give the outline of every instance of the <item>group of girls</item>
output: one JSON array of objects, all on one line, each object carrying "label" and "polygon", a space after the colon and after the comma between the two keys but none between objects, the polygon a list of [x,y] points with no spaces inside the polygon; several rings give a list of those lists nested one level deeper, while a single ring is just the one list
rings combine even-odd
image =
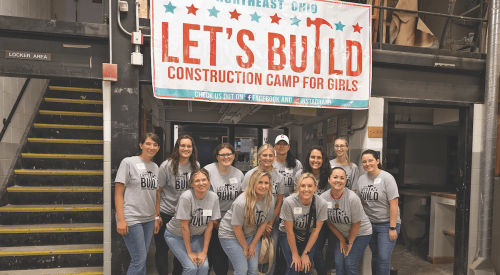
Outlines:
[{"label": "group of girls", "polygon": [[[131,262],[126,275],[146,274],[146,256],[153,234],[156,246],[155,263],[159,275],[168,274],[168,250],[175,255],[172,275],[188,274],[205,275],[212,268],[217,275],[227,275],[230,260],[236,274],[259,274],[258,260],[262,235],[272,237],[276,247],[280,247],[286,263],[280,270],[280,274],[309,274],[313,261],[319,275],[327,274],[328,267],[323,256],[323,246],[328,238],[329,248],[326,257],[329,263],[335,262],[336,274],[357,274],[359,262],[368,244],[372,251],[372,274],[385,275],[389,273],[391,255],[400,227],[397,186],[393,177],[382,169],[377,151],[369,150],[362,153],[363,168],[368,172],[359,178],[357,166],[347,157],[348,143],[344,138],[335,139],[336,158],[330,161],[322,146],[312,146],[308,151],[304,165],[291,155],[289,138],[282,134],[275,139],[275,146],[266,143],[257,150],[259,165],[245,174],[232,165],[237,154],[231,144],[223,143],[216,147],[213,154],[214,162],[200,169],[194,140],[189,136],[185,135],[178,138],[169,158],[158,167],[152,160],[159,148],[159,137],[149,132],[139,143],[141,150],[138,156],[125,158],[120,165],[115,181],[115,201],[117,225],[117,232],[122,235],[131,256]],[[269,263],[268,273],[273,275],[277,262]]]}]

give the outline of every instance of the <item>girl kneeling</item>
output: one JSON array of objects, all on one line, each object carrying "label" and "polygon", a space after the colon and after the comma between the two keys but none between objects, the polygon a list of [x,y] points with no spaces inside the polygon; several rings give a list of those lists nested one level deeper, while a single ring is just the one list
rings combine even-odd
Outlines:
[{"label": "girl kneeling", "polygon": [[166,226],[165,235],[164,235],[166,242],[176,257],[181,263],[183,267],[183,275],[204,275],[208,274],[208,265],[207,254],[213,226],[213,221],[220,218],[219,202],[218,197],[214,192],[208,190],[210,185],[209,174],[204,168],[193,172],[190,179],[191,189],[184,192],[180,197],[175,210],[175,215]]},{"label": "girl kneeling", "polygon": [[327,205],[325,200],[314,194],[317,188],[317,184],[315,176],[310,173],[301,174],[297,181],[297,192],[291,195],[284,200],[280,216],[282,220],[279,229],[279,242],[283,253],[287,262],[287,275],[298,274],[299,271],[304,271],[304,274],[310,274],[311,268],[311,262],[314,256],[315,246],[316,240],[323,223],[327,218]]}]

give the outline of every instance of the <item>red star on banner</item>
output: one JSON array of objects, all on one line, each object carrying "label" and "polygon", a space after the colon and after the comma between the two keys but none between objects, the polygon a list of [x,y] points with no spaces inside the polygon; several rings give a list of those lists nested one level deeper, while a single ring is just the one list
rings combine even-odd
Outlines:
[{"label": "red star on banner", "polygon": [[199,9],[195,7],[193,3],[190,7],[188,6],[185,7],[188,9],[188,14],[192,14],[196,16],[196,11]]},{"label": "red star on banner", "polygon": [[279,17],[278,18],[277,14],[276,12],[274,16],[270,16],[271,20],[272,19],[271,23],[275,23],[279,25],[279,20],[283,19]]},{"label": "red star on banner", "polygon": [[237,12],[236,8],[233,12],[229,12],[231,15],[230,19],[234,19],[239,20],[239,17],[241,14]]},{"label": "red star on banner", "polygon": [[359,23],[355,24],[357,25],[353,25],[354,31],[355,32],[361,33],[360,32],[363,27],[361,27],[360,28]]}]

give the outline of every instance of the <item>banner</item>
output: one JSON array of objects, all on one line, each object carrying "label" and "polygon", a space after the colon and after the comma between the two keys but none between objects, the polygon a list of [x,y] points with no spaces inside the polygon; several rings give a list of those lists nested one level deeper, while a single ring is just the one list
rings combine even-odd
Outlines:
[{"label": "banner", "polygon": [[331,1],[249,0],[151,0],[152,56],[153,87],[156,97],[162,98],[233,103],[246,103],[295,106],[302,107],[360,108],[368,108],[371,88],[371,6],[346,2]]}]

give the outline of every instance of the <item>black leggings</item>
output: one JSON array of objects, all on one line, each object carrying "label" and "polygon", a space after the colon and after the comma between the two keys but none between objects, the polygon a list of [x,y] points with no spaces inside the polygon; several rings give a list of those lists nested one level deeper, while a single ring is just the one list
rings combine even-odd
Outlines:
[{"label": "black leggings", "polygon": [[[155,264],[157,271],[159,275],[169,275],[168,268],[168,254],[169,248],[165,240],[164,235],[167,223],[174,217],[163,213],[160,213],[163,223],[158,233],[154,235],[154,238],[156,247],[155,260]],[[178,259],[174,255],[173,268],[172,275],[182,275],[183,269],[182,265]]]}]

